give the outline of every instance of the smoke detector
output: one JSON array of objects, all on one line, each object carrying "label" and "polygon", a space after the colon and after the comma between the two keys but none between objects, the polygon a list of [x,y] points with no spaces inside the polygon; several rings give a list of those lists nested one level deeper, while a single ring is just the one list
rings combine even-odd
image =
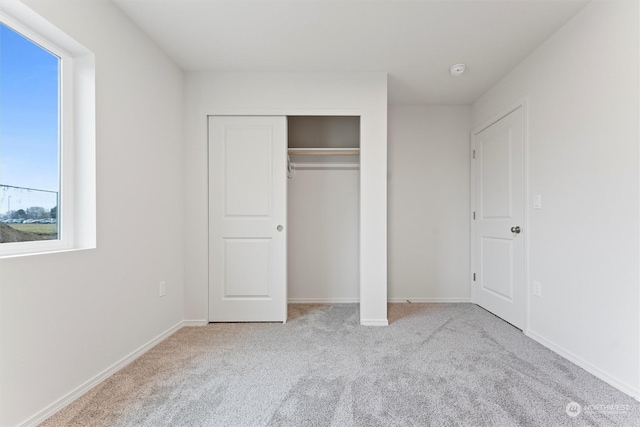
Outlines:
[{"label": "smoke detector", "polygon": [[450,72],[452,76],[456,77],[462,75],[465,71],[466,67],[465,64],[456,64],[450,67]]}]

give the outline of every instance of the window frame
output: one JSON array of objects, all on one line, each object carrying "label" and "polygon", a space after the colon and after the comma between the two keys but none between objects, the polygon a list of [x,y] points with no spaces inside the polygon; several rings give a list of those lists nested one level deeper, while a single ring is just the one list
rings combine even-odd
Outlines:
[{"label": "window frame", "polygon": [[59,126],[58,159],[59,192],[58,199],[58,239],[23,242],[0,243],[0,258],[58,252],[79,249],[90,249],[96,247],[95,170],[95,58],[94,54],[20,2],[10,0],[0,6],[0,22],[24,37],[60,58],[59,65]]}]

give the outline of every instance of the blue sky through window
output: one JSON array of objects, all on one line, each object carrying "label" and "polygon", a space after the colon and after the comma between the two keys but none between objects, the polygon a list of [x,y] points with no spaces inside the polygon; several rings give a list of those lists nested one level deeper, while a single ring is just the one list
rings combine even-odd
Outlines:
[{"label": "blue sky through window", "polygon": [[[59,58],[6,26],[0,24],[0,184],[53,191],[59,191],[59,161],[58,156],[59,134]],[[49,209],[55,205],[55,196],[31,192],[23,194],[24,198],[17,193],[12,196],[11,210],[25,209],[31,206],[41,206]],[[0,186],[0,213],[4,213],[8,207],[8,191]]]}]

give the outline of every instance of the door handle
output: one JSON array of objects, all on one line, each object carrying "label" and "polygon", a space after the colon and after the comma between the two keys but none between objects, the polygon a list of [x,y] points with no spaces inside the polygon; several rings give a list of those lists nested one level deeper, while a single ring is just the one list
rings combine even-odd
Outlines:
[{"label": "door handle", "polygon": [[519,226],[513,226],[515,227],[511,227],[511,229],[510,229],[512,233],[519,234],[521,231],[521,227]]},{"label": "door handle", "polygon": [[283,226],[282,225],[278,225],[277,227],[277,231],[280,232],[284,231],[283,230]]}]

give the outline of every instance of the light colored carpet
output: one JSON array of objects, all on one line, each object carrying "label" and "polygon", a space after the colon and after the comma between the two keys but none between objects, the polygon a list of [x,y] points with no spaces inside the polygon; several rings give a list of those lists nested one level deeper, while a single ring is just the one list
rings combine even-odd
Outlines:
[{"label": "light colored carpet", "polygon": [[[391,304],[389,310],[391,325],[387,327],[364,327],[358,325],[358,307],[354,304],[339,305],[290,305],[288,324],[216,324],[182,329],[45,422],[44,426],[421,426],[640,426],[640,403],[620,392],[528,338],[510,325],[472,304]],[[571,419],[564,410],[572,400],[582,405],[582,413]],[[613,408],[593,405],[621,405]]]}]

